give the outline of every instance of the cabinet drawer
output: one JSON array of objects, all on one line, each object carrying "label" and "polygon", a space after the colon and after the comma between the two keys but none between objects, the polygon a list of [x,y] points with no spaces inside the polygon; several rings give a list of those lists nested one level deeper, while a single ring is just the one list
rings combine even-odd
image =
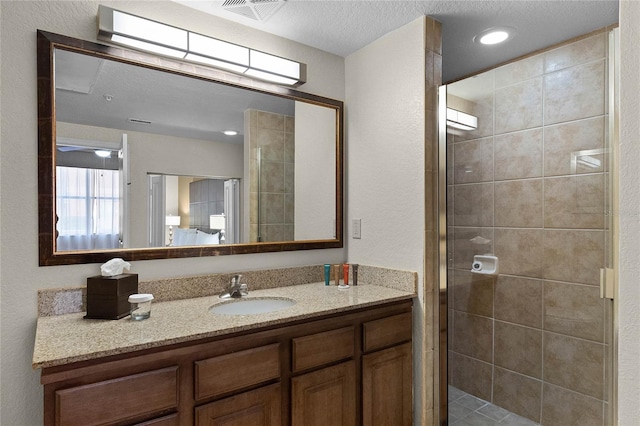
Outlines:
[{"label": "cabinet drawer", "polygon": [[292,339],[292,371],[296,372],[352,357],[354,354],[354,343],[355,335],[353,326],[343,328]]},{"label": "cabinet drawer", "polygon": [[398,343],[410,341],[412,337],[412,319],[411,312],[405,313],[369,322],[363,324],[363,350],[366,352],[377,349],[390,346]]},{"label": "cabinet drawer", "polygon": [[85,426],[112,423],[155,413],[174,408],[178,405],[178,366],[161,369],[71,388],[55,391],[56,411],[56,425],[80,425]]},{"label": "cabinet drawer", "polygon": [[280,377],[279,344],[274,344],[242,351],[195,362],[195,395],[198,400],[216,396],[265,382]]}]

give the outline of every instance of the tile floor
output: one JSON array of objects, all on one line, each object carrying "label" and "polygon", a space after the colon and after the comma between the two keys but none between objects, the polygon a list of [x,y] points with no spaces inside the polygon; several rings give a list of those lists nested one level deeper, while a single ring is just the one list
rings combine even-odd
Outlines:
[{"label": "tile floor", "polygon": [[519,416],[493,404],[466,393],[449,385],[448,390],[449,394],[448,398],[449,404],[449,425],[454,426],[539,426],[538,424],[526,418]]}]

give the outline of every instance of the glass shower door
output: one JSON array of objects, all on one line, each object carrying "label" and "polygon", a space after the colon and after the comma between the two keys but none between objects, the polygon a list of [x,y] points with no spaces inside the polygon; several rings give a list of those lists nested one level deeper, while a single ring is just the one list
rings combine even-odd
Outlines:
[{"label": "glass shower door", "polygon": [[[601,268],[604,280],[615,259],[610,255],[615,228],[610,212],[612,173],[608,131],[613,106],[606,106],[610,89],[608,66],[608,33],[603,31],[446,86],[447,304],[448,424],[559,424],[610,425],[613,346],[612,302],[600,295]],[[475,256],[495,256],[498,261],[498,273],[488,274],[472,270]]]}]

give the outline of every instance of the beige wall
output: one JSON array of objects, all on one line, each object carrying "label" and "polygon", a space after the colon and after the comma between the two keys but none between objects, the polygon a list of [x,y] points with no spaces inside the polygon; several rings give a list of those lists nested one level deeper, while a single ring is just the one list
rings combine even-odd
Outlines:
[{"label": "beige wall", "polygon": [[636,423],[640,417],[640,405],[637,400],[640,393],[640,371],[638,367],[640,358],[640,287],[639,283],[640,271],[640,188],[640,169],[638,165],[640,161],[640,72],[640,50],[637,45],[640,38],[640,2],[632,1],[620,1],[621,61],[621,107],[620,124],[621,128],[620,167],[620,201],[619,212],[621,233],[619,266],[620,274],[617,318],[619,335],[618,380],[618,407],[619,425],[628,425]]},{"label": "beige wall", "polygon": [[295,209],[294,235],[296,240],[317,239],[330,239],[335,238],[335,221],[336,167],[336,151],[334,142],[336,135],[336,115],[334,110],[303,102],[296,102],[295,117],[295,138],[298,142],[295,147],[295,164],[312,164],[314,168],[308,167],[295,167]]},{"label": "beige wall", "polygon": [[[599,297],[599,269],[605,264],[604,157],[601,153],[589,156],[601,162],[599,167],[571,166],[572,152],[604,149],[605,126],[607,32],[602,33],[513,63],[448,87],[451,93],[476,103],[471,112],[479,117],[479,130],[452,134],[448,136],[449,186],[449,344],[450,375],[453,386],[542,424],[605,424],[605,357],[610,339],[606,332],[609,304]],[[499,258],[500,275],[496,278],[470,273],[473,256],[494,253]],[[470,85],[475,86],[476,94],[468,96]]]},{"label": "beige wall", "polygon": [[[346,124],[347,145],[346,156],[347,206],[346,229],[349,247],[349,263],[384,266],[418,272],[420,302],[415,305],[414,314],[414,381],[414,418],[419,425],[423,414],[423,388],[420,378],[424,327],[423,322],[423,275],[425,199],[424,171],[425,167],[425,18],[421,18],[386,35],[346,58]],[[351,239],[351,219],[362,219],[361,239]]]},{"label": "beige wall", "polygon": [[[3,206],[0,213],[1,287],[2,306],[1,319],[0,369],[2,376],[0,405],[2,409],[0,423],[10,425],[37,425],[42,423],[42,392],[38,372],[30,369],[36,321],[37,289],[86,285],[86,277],[97,274],[99,264],[51,267],[38,267],[37,220],[37,106],[36,77],[36,28],[89,40],[95,40],[98,1],[42,1],[1,1],[0,6],[1,72],[1,96],[0,197]],[[129,1],[125,2],[106,1],[101,3],[150,18],[303,62],[308,64],[308,81],[300,90],[336,99],[344,99],[344,59],[339,57],[296,43],[197,12],[172,2]],[[142,280],[218,272],[226,272],[323,263],[339,263],[346,258],[346,249],[334,249],[296,252],[133,262],[132,269]]]}]

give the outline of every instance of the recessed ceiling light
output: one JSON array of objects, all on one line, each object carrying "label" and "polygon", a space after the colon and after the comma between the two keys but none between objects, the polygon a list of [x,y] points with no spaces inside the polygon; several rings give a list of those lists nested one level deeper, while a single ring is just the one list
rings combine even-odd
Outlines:
[{"label": "recessed ceiling light", "polygon": [[492,45],[501,43],[505,41],[512,35],[513,31],[511,28],[492,28],[482,32],[474,37],[474,41],[484,45]]},{"label": "recessed ceiling light", "polygon": [[105,150],[96,150],[95,153],[98,156],[104,158],[110,158],[111,156],[111,151]]},{"label": "recessed ceiling light", "polygon": [[223,133],[228,136],[234,136],[238,134],[238,132],[233,130],[225,130]]}]

